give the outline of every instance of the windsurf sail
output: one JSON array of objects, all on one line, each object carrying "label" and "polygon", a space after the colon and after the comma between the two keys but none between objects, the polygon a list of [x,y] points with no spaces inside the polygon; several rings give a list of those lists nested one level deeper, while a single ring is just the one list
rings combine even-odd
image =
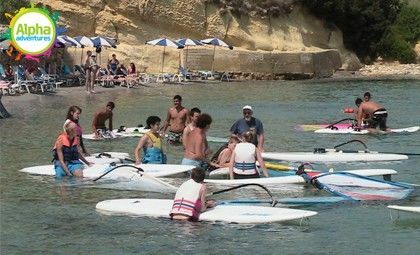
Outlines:
[{"label": "windsurf sail", "polygon": [[316,187],[338,196],[344,197],[348,199],[361,201],[368,200],[398,200],[406,198],[414,189],[409,185],[396,182],[386,181],[379,180],[367,177],[349,173],[340,172],[338,173],[328,173],[311,177],[308,176],[304,177],[305,173],[302,176]]}]

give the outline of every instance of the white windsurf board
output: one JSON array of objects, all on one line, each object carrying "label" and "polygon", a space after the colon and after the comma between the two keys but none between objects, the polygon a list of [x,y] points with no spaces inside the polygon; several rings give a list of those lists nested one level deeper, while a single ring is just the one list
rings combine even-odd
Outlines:
[{"label": "white windsurf board", "polygon": [[[261,177],[261,178],[237,179],[230,180],[222,179],[205,179],[205,182],[210,184],[231,185],[237,185],[253,183],[258,184],[264,185],[287,184],[296,184],[305,183],[305,180],[301,176],[295,175],[290,176],[272,177],[265,178]],[[363,176],[373,176],[392,175],[397,173],[397,171],[390,169],[357,169],[359,170],[354,170],[342,171],[347,172]]]},{"label": "white windsurf board", "polygon": [[[222,222],[245,224],[253,224],[279,222],[305,218],[316,215],[318,213],[313,211],[280,208],[256,206],[219,205],[210,209],[209,209],[200,215],[199,221]],[[163,199],[117,199],[113,200],[106,200],[98,203],[96,206],[97,211],[110,215],[118,215],[141,216],[151,217],[170,218],[169,214],[172,208],[173,200]]]}]

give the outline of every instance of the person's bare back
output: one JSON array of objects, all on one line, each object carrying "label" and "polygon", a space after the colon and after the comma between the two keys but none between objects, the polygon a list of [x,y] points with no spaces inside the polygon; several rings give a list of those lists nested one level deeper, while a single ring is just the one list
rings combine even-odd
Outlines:
[{"label": "person's bare back", "polygon": [[198,160],[204,160],[205,158],[205,139],[204,141],[205,136],[200,128],[194,128],[196,129],[192,130],[186,138],[185,145],[184,157],[189,159]]},{"label": "person's bare back", "polygon": [[376,111],[380,109],[383,109],[383,106],[382,106],[377,103],[372,101],[367,101],[369,102],[362,102],[359,108],[359,112],[360,110],[363,114],[367,114],[370,115],[374,113]]}]

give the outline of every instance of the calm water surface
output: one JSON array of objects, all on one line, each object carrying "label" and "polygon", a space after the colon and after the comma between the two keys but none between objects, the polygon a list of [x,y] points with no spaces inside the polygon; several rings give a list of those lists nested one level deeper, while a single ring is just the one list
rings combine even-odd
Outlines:
[{"label": "calm water surface", "polygon": [[[346,117],[341,111],[344,107],[353,106],[354,98],[369,90],[373,94],[373,99],[383,104],[389,111],[388,124],[392,127],[406,127],[420,124],[420,85],[414,81],[370,82],[280,82],[258,82],[226,83],[206,85],[170,85],[127,90],[106,90],[93,96],[65,89],[53,96],[31,95],[3,98],[3,102],[14,117],[0,121],[0,146],[1,211],[0,250],[2,254],[177,254],[239,254],[420,254],[420,216],[415,214],[390,212],[384,203],[343,204],[331,206],[317,206],[302,208],[318,211],[319,215],[303,221],[250,226],[227,224],[195,223],[178,223],[163,219],[105,216],[97,213],[94,208],[96,203],[106,199],[136,197],[159,198],[172,198],[172,194],[165,194],[85,188],[72,185],[72,181],[57,182],[51,177],[30,176],[17,171],[28,166],[49,164],[51,159],[50,149],[62,126],[67,109],[72,103],[82,107],[81,125],[89,132],[93,114],[111,100],[116,103],[114,123],[116,127],[144,124],[148,115],[157,115],[164,118],[175,94],[182,94],[184,105],[190,108],[197,106],[214,117],[209,134],[215,136],[227,136],[227,131],[235,120],[241,117],[241,107],[246,104],[254,106],[254,116],[264,121],[267,151],[310,151],[315,147],[330,147],[357,137],[367,143],[370,149],[379,151],[420,153],[420,132],[408,135],[365,136],[323,135],[310,132],[298,133],[292,129],[297,124],[327,123]],[[408,161],[390,163],[365,163],[318,165],[319,168],[353,169],[362,168],[391,168],[400,172],[393,180],[420,184],[419,164],[420,157],[412,156]],[[136,138],[110,142],[86,142],[89,152],[112,151],[125,151],[132,154],[137,142]],[[288,185],[274,188],[276,198],[309,195],[324,195],[310,187]],[[215,198],[255,197],[264,198],[265,194],[249,188],[221,195]],[[169,163],[179,163],[183,154],[178,147],[167,147]],[[420,206],[419,192],[415,191],[411,197],[398,203],[409,206]],[[183,180],[179,178],[168,179],[172,184],[180,184]],[[222,187],[211,187],[212,192]],[[218,144],[211,144],[215,151]]]}]

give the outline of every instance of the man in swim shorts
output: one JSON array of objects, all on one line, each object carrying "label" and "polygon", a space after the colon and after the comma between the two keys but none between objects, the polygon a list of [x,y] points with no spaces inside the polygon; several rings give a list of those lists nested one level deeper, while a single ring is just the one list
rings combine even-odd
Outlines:
[{"label": "man in swim shorts", "polygon": [[170,144],[182,144],[182,139],[183,131],[189,121],[190,121],[189,116],[189,110],[182,106],[182,98],[179,94],[173,97],[174,106],[169,108],[167,114],[167,118],[166,118],[162,133],[162,137],[169,126],[169,130],[167,139]]},{"label": "man in swim shorts", "polygon": [[381,131],[389,131],[389,127],[388,129],[386,125],[387,115],[388,117],[387,111],[384,107],[375,102],[371,101],[365,102],[360,98],[357,98],[355,101],[356,106],[358,107],[357,122],[357,126],[356,130],[360,130],[362,126],[362,119],[364,115],[369,115],[368,130],[369,128],[371,132],[372,131],[378,128],[378,126]]}]

